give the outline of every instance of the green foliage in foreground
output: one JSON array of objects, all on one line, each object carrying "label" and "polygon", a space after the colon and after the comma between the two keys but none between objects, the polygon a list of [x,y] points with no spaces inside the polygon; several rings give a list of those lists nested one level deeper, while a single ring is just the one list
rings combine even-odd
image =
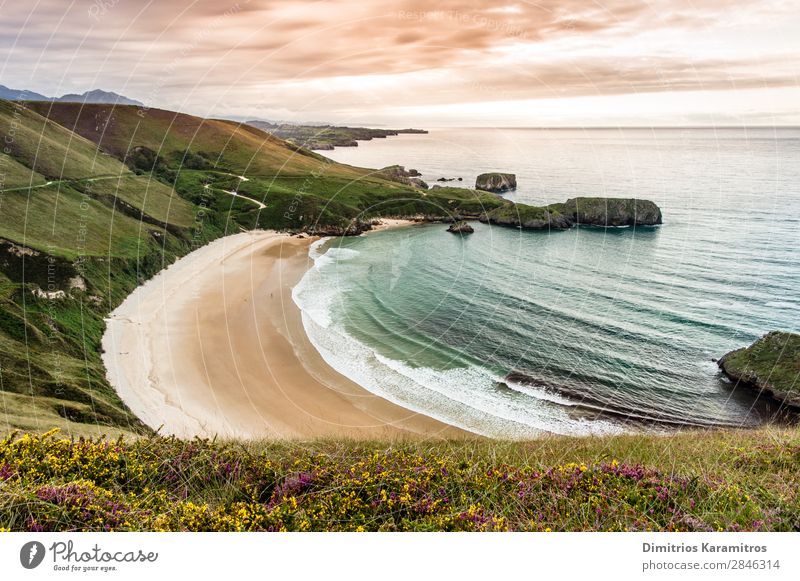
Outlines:
[{"label": "green foliage in foreground", "polygon": [[331,441],[304,443],[221,443],[150,437],[132,441],[66,440],[49,435],[11,435],[0,442],[0,527],[7,530],[110,530],[273,531],[386,530],[484,531],[489,530],[552,531],[563,530],[797,530],[800,525],[800,431],[774,429],[667,436],[633,436],[581,439],[560,437],[520,443],[478,441],[382,443]]}]

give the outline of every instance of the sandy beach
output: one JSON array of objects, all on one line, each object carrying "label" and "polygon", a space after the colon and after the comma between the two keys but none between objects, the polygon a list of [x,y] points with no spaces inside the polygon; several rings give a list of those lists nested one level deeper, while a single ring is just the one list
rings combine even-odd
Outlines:
[{"label": "sandy beach", "polygon": [[405,219],[382,218],[379,224],[373,226],[371,230],[364,233],[366,235],[376,232],[391,229],[410,226],[419,223],[413,220]]},{"label": "sandy beach", "polygon": [[108,379],[131,410],[151,428],[183,437],[206,436],[258,438],[371,437],[463,437],[462,431],[379,398],[330,368],[321,358],[304,333],[300,311],[291,299],[291,289],[311,265],[307,250],[313,239],[292,237],[286,234],[260,231],[224,237],[188,255],[133,292],[109,317],[103,343]]}]

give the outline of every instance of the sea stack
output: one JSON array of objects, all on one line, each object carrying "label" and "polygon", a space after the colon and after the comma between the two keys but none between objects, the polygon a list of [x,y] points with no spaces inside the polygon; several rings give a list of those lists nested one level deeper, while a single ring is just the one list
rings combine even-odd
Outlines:
[{"label": "sea stack", "polygon": [[567,216],[576,225],[607,227],[636,226],[650,226],[662,224],[662,214],[660,209],[653,201],[630,198],[579,197],[567,200],[564,204],[551,204],[548,208],[555,209]]},{"label": "sea stack", "polygon": [[447,231],[449,232],[463,234],[470,234],[474,232],[473,227],[464,221],[458,221],[452,224],[451,224]]},{"label": "sea stack", "polygon": [[516,190],[516,174],[494,172],[481,174],[477,177],[476,182],[475,189],[480,190],[497,193],[505,192],[511,190]]}]

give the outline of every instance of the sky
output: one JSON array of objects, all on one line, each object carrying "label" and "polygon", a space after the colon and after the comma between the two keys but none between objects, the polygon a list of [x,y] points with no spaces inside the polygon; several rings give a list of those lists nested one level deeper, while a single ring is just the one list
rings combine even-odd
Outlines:
[{"label": "sky", "polygon": [[800,0],[402,0],[220,0],[208,1],[168,0],[0,0],[0,84],[55,96],[97,88],[118,92],[152,106],[200,115],[398,127],[475,126],[527,126],[800,125]]}]

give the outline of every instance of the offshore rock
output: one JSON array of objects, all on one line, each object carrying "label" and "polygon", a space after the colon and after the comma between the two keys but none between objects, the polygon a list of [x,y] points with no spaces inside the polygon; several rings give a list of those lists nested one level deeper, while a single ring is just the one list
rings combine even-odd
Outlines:
[{"label": "offshore rock", "polygon": [[464,221],[457,221],[450,225],[447,231],[453,233],[466,234],[470,234],[474,232],[473,226]]},{"label": "offshore rock", "polygon": [[515,174],[505,173],[493,172],[479,175],[476,180],[475,189],[497,193],[505,192],[510,190],[514,190],[517,186]]}]

